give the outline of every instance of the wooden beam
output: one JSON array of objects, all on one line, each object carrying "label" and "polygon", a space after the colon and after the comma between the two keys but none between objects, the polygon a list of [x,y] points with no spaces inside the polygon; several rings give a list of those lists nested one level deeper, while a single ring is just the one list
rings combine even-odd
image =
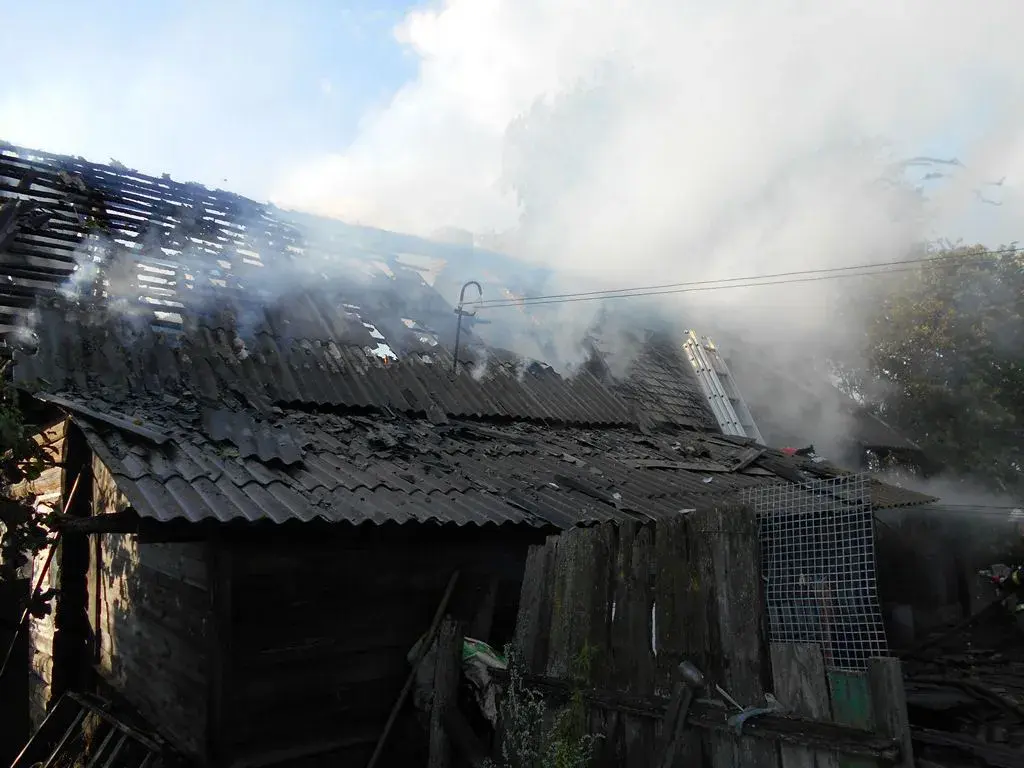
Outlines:
[{"label": "wooden beam", "polygon": [[473,619],[469,626],[467,636],[486,642],[490,642],[499,586],[499,582],[496,577],[492,577],[487,582],[480,601]]},{"label": "wooden beam", "polygon": [[445,726],[445,716],[448,711],[457,707],[463,638],[464,633],[461,623],[448,616],[443,621],[438,631],[436,644],[433,692],[430,715],[428,768],[450,768],[453,764],[453,751],[452,744]]},{"label": "wooden beam", "polygon": [[69,532],[85,534],[104,533],[126,533],[135,532],[140,520],[134,513],[125,512],[96,515],[84,518],[59,517],[56,524],[59,530]]},{"label": "wooden beam", "polygon": [[140,517],[131,509],[125,511],[100,514],[84,518],[62,517],[57,520],[57,528],[63,532],[95,535],[111,533],[136,534],[151,542],[170,541],[191,541],[206,539],[220,527],[216,521],[189,522],[185,520],[164,522]]},{"label": "wooden beam", "polygon": [[744,470],[751,466],[756,461],[766,454],[766,449],[751,448],[742,453],[735,464],[728,470],[731,472],[739,472]]}]

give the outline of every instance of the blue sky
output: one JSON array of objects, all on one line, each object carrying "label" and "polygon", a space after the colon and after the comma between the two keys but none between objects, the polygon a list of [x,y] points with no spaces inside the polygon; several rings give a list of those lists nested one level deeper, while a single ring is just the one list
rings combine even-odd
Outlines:
[{"label": "blue sky", "polygon": [[0,138],[25,145],[102,160],[112,157],[151,173],[163,172],[260,196],[267,193],[262,181],[275,175],[288,163],[343,150],[356,134],[362,116],[387,104],[398,88],[416,74],[417,60],[396,41],[394,30],[412,4],[393,0],[318,0],[226,2],[41,0],[27,3],[1,1],[4,27],[24,33],[4,36],[4,65],[0,88]]}]

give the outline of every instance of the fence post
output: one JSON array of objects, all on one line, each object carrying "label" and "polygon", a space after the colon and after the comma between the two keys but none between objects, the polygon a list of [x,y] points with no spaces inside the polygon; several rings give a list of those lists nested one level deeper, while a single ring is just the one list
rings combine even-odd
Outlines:
[{"label": "fence post", "polygon": [[452,745],[445,728],[445,719],[449,709],[456,706],[457,701],[463,638],[463,631],[460,623],[448,616],[443,621],[438,630],[434,676],[434,686],[430,716],[429,753],[428,768],[449,768],[452,764]]},{"label": "fence post", "polygon": [[869,660],[868,673],[868,682],[871,696],[875,727],[880,733],[901,740],[901,759],[896,765],[906,768],[914,768],[914,762],[911,736],[901,662],[897,658],[877,657]]},{"label": "fence post", "polygon": [[[860,672],[830,671],[828,677],[834,722],[864,730],[873,730],[873,722],[870,689],[868,685],[866,673]],[[839,768],[877,768],[875,760],[851,755],[839,755]]]},{"label": "fence post", "polygon": [[[765,704],[761,672],[769,654],[762,643],[763,609],[760,586],[760,547],[756,518],[752,508],[745,506],[722,506],[695,512],[683,518],[693,574],[707,597],[702,611],[693,615],[696,621],[706,620],[710,630],[702,640],[706,645],[704,659],[694,656],[694,661],[706,675],[722,686],[745,707],[759,707]],[[712,765],[740,765],[751,768],[778,768],[778,751],[774,744],[732,735],[714,734],[708,738]]]},{"label": "fence post", "polygon": [[[830,696],[823,656],[820,648],[814,644],[772,643],[771,648],[772,671],[776,697],[793,714],[810,719],[828,721],[832,720]],[[835,754],[804,747],[791,746],[783,744],[781,748],[781,768],[839,768],[839,763]]]}]

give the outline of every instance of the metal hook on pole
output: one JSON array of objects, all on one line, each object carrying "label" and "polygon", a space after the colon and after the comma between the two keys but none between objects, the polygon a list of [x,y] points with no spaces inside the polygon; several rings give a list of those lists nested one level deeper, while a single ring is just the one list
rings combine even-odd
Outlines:
[{"label": "metal hook on pole", "polygon": [[466,302],[466,290],[472,286],[476,288],[478,292],[477,302],[482,301],[482,288],[479,282],[472,280],[466,282],[462,287],[460,293],[458,306],[455,310],[457,317],[457,324],[453,357],[452,374],[456,373],[458,369],[462,317],[472,317],[476,315],[476,309],[469,311],[464,310]]}]

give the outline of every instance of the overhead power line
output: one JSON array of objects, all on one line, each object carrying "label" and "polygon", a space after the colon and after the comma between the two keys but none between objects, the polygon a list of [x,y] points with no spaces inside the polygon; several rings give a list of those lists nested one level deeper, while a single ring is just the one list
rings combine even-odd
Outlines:
[{"label": "overhead power line", "polygon": [[921,265],[943,265],[969,262],[990,256],[1007,255],[1020,252],[1015,247],[972,252],[839,267],[823,268],[739,277],[662,284],[619,289],[610,289],[506,299],[484,300],[474,305],[481,309],[530,306],[619,298],[656,296],[692,292],[800,283],[914,271]]}]

